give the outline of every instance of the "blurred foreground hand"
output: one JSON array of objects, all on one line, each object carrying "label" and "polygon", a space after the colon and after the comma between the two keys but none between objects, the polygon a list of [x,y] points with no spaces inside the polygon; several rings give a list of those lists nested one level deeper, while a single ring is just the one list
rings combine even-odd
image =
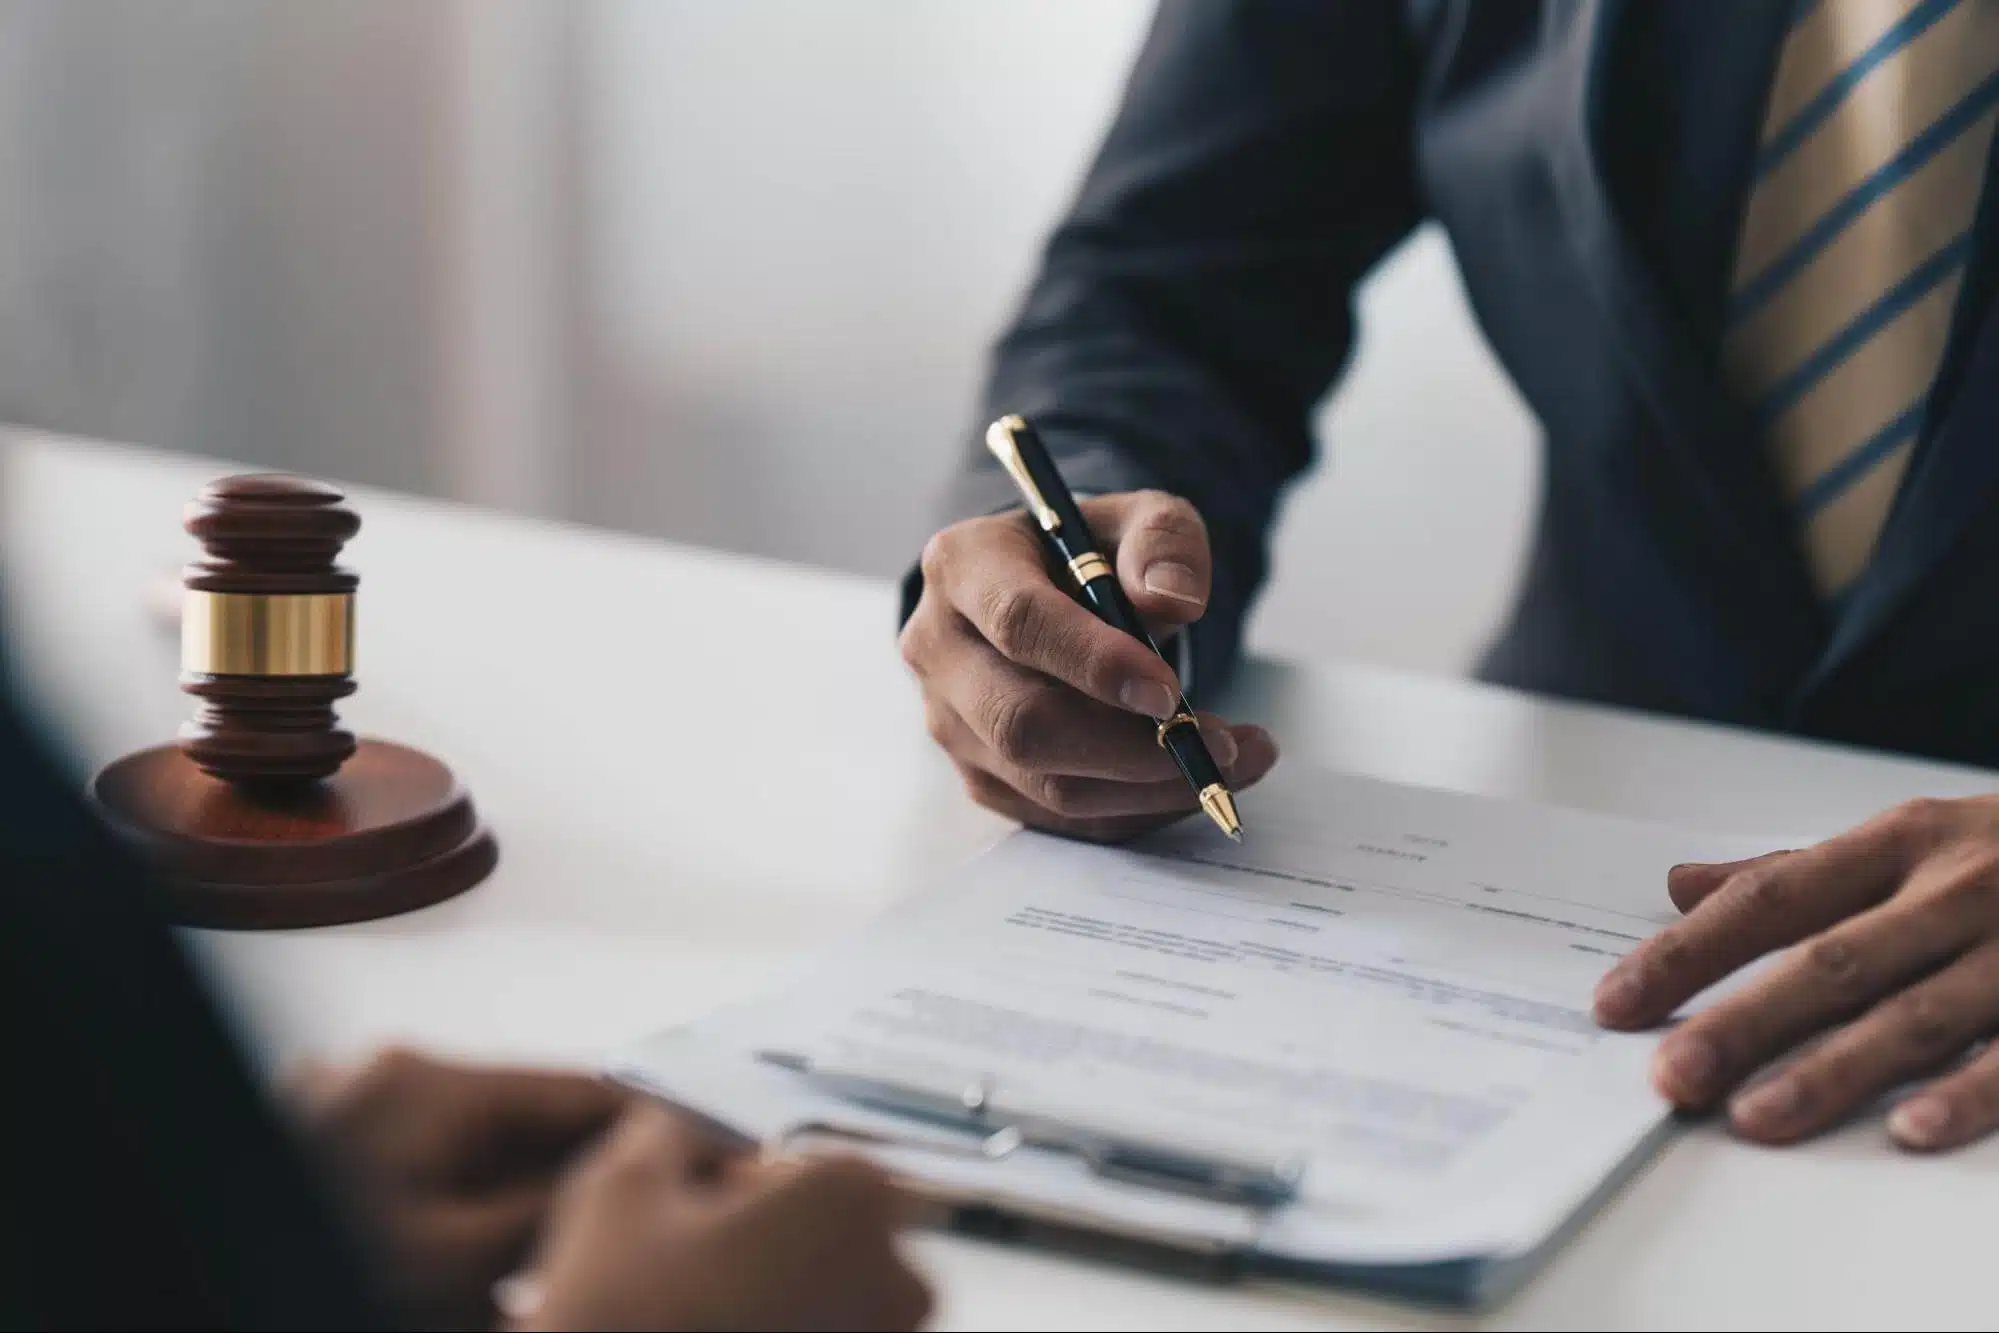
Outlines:
[{"label": "blurred foreground hand", "polygon": [[771,1166],[724,1152],[696,1128],[653,1105],[629,1112],[606,1142],[566,1182],[558,1195],[534,1269],[542,1286],[540,1308],[517,1324],[520,1329],[829,1330],[912,1330],[930,1312],[930,1293],[897,1253],[894,1241],[907,1205],[882,1172],[856,1158]]},{"label": "blurred foreground hand", "polygon": [[423,1328],[473,1328],[493,1325],[495,1284],[524,1272],[536,1298],[517,1326],[538,1329],[914,1329],[928,1312],[929,1294],[893,1248],[903,1203],[880,1171],[854,1160],[768,1168],[659,1106],[598,1078],[564,1073],[459,1066],[392,1049],[349,1071],[309,1070],[294,1088],[301,1118],[374,1233],[392,1295]]},{"label": "blurred foreground hand", "polygon": [[292,1092],[308,1134],[330,1161],[387,1264],[390,1292],[423,1327],[472,1328],[492,1323],[492,1285],[519,1265],[533,1248],[562,1177],[640,1099],[604,1080],[576,1074],[458,1066],[393,1048],[350,1070],[310,1069],[297,1078]]}]

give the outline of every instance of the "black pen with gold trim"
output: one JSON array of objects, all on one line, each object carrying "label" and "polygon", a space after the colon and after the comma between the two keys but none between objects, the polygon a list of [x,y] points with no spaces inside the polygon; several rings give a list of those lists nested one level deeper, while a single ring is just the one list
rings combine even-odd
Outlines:
[{"label": "black pen with gold trim", "polygon": [[[1103,621],[1135,638],[1163,656],[1124,593],[1112,565],[1100,551],[1074,499],[1033,427],[1016,414],[993,421],[986,434],[986,445],[1013,479],[1041,539],[1073,578],[1086,605]],[[1202,808],[1227,837],[1241,843],[1243,834],[1234,800],[1203,740],[1190,705],[1182,695],[1172,716],[1158,724],[1157,737],[1197,795]]]}]

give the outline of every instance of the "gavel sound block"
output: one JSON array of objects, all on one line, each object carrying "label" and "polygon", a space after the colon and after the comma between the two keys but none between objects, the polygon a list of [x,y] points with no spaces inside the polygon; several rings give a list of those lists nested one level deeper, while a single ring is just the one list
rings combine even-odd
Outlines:
[{"label": "gavel sound block", "polygon": [[183,572],[182,688],[198,702],[177,743],[138,751],[99,771],[89,789],[101,813],[165,873],[170,913],[185,924],[242,929],[299,927],[372,919],[429,905],[473,887],[496,865],[497,847],[447,766],[413,748],[354,736],[340,726],[332,705],[352,692],[356,575],[334,561],[361,523],[338,489],[286,475],[249,475],[214,482],[188,507],[185,524],[206,554]]}]

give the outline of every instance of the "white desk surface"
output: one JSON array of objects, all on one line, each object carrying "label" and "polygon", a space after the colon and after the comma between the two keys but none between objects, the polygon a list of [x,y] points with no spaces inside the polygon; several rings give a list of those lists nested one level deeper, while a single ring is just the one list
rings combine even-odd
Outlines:
[{"label": "white desk surface", "polygon": [[[768,986],[814,950],[989,842],[1004,826],[970,806],[923,734],[915,693],[896,659],[888,584],[359,490],[364,525],[348,556],[361,573],[358,692],[342,712],[360,730],[426,746],[457,768],[503,849],[496,876],[460,899],[391,921],[307,932],[197,937],[266,1058],[352,1053],[392,1039],[465,1055],[588,1065],[621,1042]],[[945,1237],[918,1238],[915,1251],[940,1290],[938,1326],[973,1328],[1724,1327],[1989,1327],[1999,1320],[1993,1216],[1999,1209],[1999,1143],[1932,1161],[1897,1156],[1874,1117],[1802,1150],[1752,1150],[1708,1125],[1685,1132],[1515,1299],[1475,1323],[1334,1294],[1205,1287]],[[1270,723],[1290,757],[1384,778],[1572,805],[1720,830],[1794,832],[1842,826],[1910,795],[1985,791],[1989,774],[1534,699],[1482,686],[1353,667],[1257,665],[1248,671],[1232,711]],[[193,552],[178,525],[182,504],[222,465],[30,437],[12,444],[0,469],[0,545],[14,650],[82,764],[171,736],[187,708],[175,685],[177,645],[146,611],[146,591]]]}]

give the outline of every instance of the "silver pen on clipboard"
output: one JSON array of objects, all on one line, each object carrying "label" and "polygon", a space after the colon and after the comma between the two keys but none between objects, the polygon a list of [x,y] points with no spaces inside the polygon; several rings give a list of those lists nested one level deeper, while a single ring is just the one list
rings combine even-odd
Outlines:
[{"label": "silver pen on clipboard", "polygon": [[[1100,1177],[1262,1210],[1282,1206],[1294,1199],[1307,1166],[1303,1157],[1270,1158],[1195,1147],[1160,1136],[1135,1133],[1073,1117],[1041,1114],[996,1103],[996,1085],[991,1078],[930,1082],[818,1061],[808,1056],[785,1051],[760,1050],[757,1059],[799,1075],[815,1091],[844,1102],[926,1123],[985,1135],[977,1150],[986,1158],[1001,1159],[1023,1145],[1075,1155]],[[930,1141],[913,1137],[905,1147],[931,1147]],[[856,1136],[883,1143],[880,1135]]]}]

